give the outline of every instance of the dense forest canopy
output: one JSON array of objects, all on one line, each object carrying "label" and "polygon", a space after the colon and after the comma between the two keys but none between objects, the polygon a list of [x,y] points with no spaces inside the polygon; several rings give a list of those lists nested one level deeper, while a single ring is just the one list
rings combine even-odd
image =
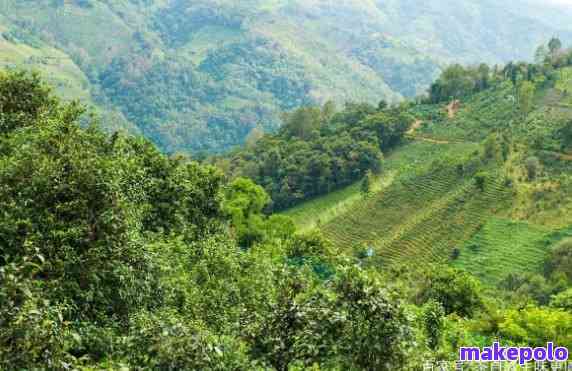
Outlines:
[{"label": "dense forest canopy", "polygon": [[315,107],[301,108],[284,116],[284,123],[278,134],[265,136],[249,142],[245,149],[215,160],[219,167],[226,168],[231,177],[237,175],[249,177],[264,187],[273,200],[272,208],[278,210],[286,208],[318,195],[346,186],[362,178],[369,171],[378,174],[383,171],[383,153],[392,149],[400,143],[405,133],[413,123],[413,118],[406,111],[406,105],[389,108],[385,102],[381,102],[378,107],[367,104],[347,104],[342,111],[336,112],[334,103],[328,103],[321,108]]},{"label": "dense forest canopy", "polygon": [[572,40],[571,13],[566,7],[541,6],[528,0],[503,1],[401,0],[380,1],[272,0],[241,1],[225,0],[125,0],[5,0],[0,5],[0,65],[41,70],[62,96],[79,99],[97,106],[103,117],[103,128],[112,132],[119,128],[148,137],[165,153],[223,152],[243,143],[253,128],[275,133],[281,124],[281,112],[308,105],[319,106],[334,100],[340,107],[348,101],[375,104],[381,99],[394,103],[424,92],[445,66],[453,62],[503,64],[511,60],[530,59],[535,46],[557,34],[565,41]]}]

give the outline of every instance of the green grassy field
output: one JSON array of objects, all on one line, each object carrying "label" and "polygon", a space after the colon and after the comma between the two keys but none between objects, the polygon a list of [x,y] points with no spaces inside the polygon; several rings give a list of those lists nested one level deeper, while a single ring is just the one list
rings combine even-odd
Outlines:
[{"label": "green grassy field", "polygon": [[[363,197],[360,191],[360,183],[357,182],[347,187],[332,192],[324,196],[311,200],[284,212],[284,214],[291,217],[301,231],[308,231],[329,222],[339,215],[346,213],[353,207],[363,201]],[[387,171],[382,175],[377,177],[372,187],[372,192],[377,193],[391,185],[395,177],[395,171]]]},{"label": "green grassy field", "polygon": [[479,277],[483,282],[492,286],[497,284],[509,273],[540,272],[542,268],[541,264],[552,242],[548,237],[552,231],[544,227],[497,217],[491,217],[487,221],[472,238],[467,241],[464,245],[459,259],[454,262],[454,266],[461,268]]},{"label": "green grassy field", "polygon": [[0,68],[16,68],[34,70],[38,71],[46,81],[56,88],[59,95],[67,99],[78,99],[84,102],[89,102],[91,98],[88,79],[81,70],[71,59],[68,55],[54,48],[46,46],[34,47],[21,43],[9,41],[0,35]]}]

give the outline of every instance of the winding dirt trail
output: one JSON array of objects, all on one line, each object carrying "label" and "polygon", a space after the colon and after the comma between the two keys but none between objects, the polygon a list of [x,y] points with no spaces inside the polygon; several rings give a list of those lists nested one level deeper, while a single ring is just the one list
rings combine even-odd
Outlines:
[{"label": "winding dirt trail", "polygon": [[412,125],[410,129],[408,130],[406,134],[408,135],[412,135],[415,134],[415,131],[420,128],[423,122],[422,120],[418,119],[416,119],[414,123]]},{"label": "winding dirt trail", "polygon": [[410,139],[427,142],[437,144],[448,144],[452,143],[450,141],[433,139],[421,136],[415,135],[416,131],[420,128],[423,123],[423,121],[419,119],[416,119],[409,130],[407,131],[406,136],[410,138]]},{"label": "winding dirt trail", "polygon": [[454,119],[457,113],[460,109],[461,103],[459,100],[453,100],[450,104],[446,106],[446,108],[449,120],[450,119]]}]

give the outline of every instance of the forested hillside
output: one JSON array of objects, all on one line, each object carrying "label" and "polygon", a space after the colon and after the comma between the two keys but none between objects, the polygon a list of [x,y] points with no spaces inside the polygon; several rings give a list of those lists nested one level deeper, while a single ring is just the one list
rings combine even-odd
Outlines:
[{"label": "forested hillside", "polygon": [[75,96],[98,106],[105,116],[105,126],[112,129],[124,128],[134,133],[142,133],[166,152],[220,152],[242,142],[253,129],[273,131],[281,124],[280,113],[305,105],[322,104],[331,100],[341,105],[348,101],[376,103],[381,99],[391,102],[422,93],[439,73],[443,65],[453,61],[498,63],[531,56],[535,46],[557,34],[566,41],[572,36],[567,8],[540,6],[526,0],[508,2],[463,0],[415,1],[279,1],[263,0],[241,1],[210,0],[190,1],[181,0],[127,1],[101,0],[3,0],[0,4],[0,61],[2,65],[40,69],[64,97]]},{"label": "forested hillside", "polygon": [[[362,264],[384,270],[416,262],[423,264],[446,264],[477,276],[491,295],[500,295],[515,305],[548,305],[559,307],[555,302],[571,284],[568,277],[554,275],[553,267],[569,265],[569,245],[572,234],[572,77],[572,51],[563,47],[561,41],[555,38],[537,49],[538,63],[509,63],[501,68],[480,65],[475,67],[449,66],[432,85],[427,96],[400,108],[411,124],[397,147],[384,150],[384,159],[374,166],[378,171],[369,173],[353,184],[297,204],[283,213],[293,218],[299,228],[308,231],[319,231],[335,246],[362,260]],[[350,132],[375,117],[375,113],[356,125],[348,122],[344,129]],[[254,177],[270,191],[260,168]],[[247,158],[257,150],[242,150],[238,158]],[[251,168],[242,162],[237,173],[246,174]],[[264,155],[259,155],[253,163],[264,164]],[[287,173],[287,168],[273,169],[276,174]]]},{"label": "forested hillside", "polygon": [[[37,75],[19,71],[0,71],[0,369],[312,370],[422,370],[428,360],[455,363],[461,346],[487,346],[501,338],[503,345],[545,347],[547,340],[572,349],[572,185],[571,181],[572,139],[572,53],[556,38],[538,52],[540,63],[510,63],[501,68],[449,66],[432,85],[428,95],[406,104],[368,103],[301,108],[284,115],[285,124],[276,135],[250,135],[246,148],[210,160],[222,169],[178,155],[167,156],[145,138],[101,131],[96,117],[87,115],[82,104],[60,100]],[[295,204],[295,208],[280,214],[268,212]]]}]

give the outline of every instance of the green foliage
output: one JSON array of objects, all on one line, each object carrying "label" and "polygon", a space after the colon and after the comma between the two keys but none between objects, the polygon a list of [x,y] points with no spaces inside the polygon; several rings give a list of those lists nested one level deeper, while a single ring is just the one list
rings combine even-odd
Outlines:
[{"label": "green foliage", "polygon": [[486,173],[481,171],[475,175],[475,183],[478,189],[482,192],[484,192],[486,187],[487,181],[489,174]]},{"label": "green foliage", "polygon": [[[524,284],[536,287],[545,285],[541,282],[533,283],[521,276],[541,273],[543,267],[538,264],[545,259],[547,246],[545,241],[550,233],[549,229],[529,223],[520,221],[514,221],[507,218],[490,217],[480,226],[475,234],[461,246],[462,254],[453,265],[474,275],[481,280],[483,284],[495,287],[502,281],[506,279],[508,274],[512,274],[514,279],[518,277],[519,284],[504,286],[509,291],[516,292]],[[544,293],[540,295],[534,294],[533,296],[538,297],[547,295]],[[524,296],[525,292],[517,293],[518,296]]]},{"label": "green foliage", "polygon": [[[349,101],[395,102],[404,97],[412,98],[423,92],[440,72],[442,65],[456,59],[463,64],[485,61],[491,65],[508,60],[529,58],[533,50],[531,44],[568,27],[566,12],[552,12],[551,7],[539,7],[527,3],[515,14],[513,4],[487,2],[474,4],[465,0],[454,8],[445,0],[433,2],[430,13],[412,3],[351,1],[322,7],[314,1],[256,0],[238,3],[227,0],[167,1],[135,0],[126,1],[62,0],[5,0],[5,6],[0,8],[3,42],[0,58],[8,64],[40,69],[58,85],[58,90],[67,96],[82,94],[84,99],[121,118],[125,126],[145,135],[166,152],[220,152],[243,142],[254,126],[273,132],[280,124],[280,112],[332,100],[338,103]],[[474,76],[468,79],[453,77],[444,82],[441,100],[445,101],[471,85],[480,91],[495,81],[493,68],[471,67]],[[558,51],[555,62],[559,64],[564,50],[554,47]],[[497,37],[493,43],[484,30],[489,30]],[[109,120],[104,126],[113,130],[117,124]],[[100,27],[103,19],[109,27]],[[365,23],[367,28],[354,27]]]},{"label": "green foliage", "polygon": [[517,344],[527,344],[527,346],[542,346],[548,342],[553,342],[559,346],[570,347],[572,344],[572,314],[559,309],[531,307],[528,307],[523,310],[509,310],[505,315],[505,320],[499,324],[501,335]]},{"label": "green foliage", "polygon": [[380,112],[368,105],[349,104],[343,111],[334,114],[331,107],[318,108],[314,107],[301,108],[285,116],[285,125],[278,135],[268,135],[257,141],[256,145],[236,152],[229,155],[230,173],[236,176],[246,176],[263,186],[273,200],[273,210],[279,210],[293,206],[305,200],[345,186],[365,176],[369,170],[374,173],[381,172],[382,151],[388,151],[400,144],[413,119],[400,108],[394,108]]},{"label": "green foliage", "polygon": [[444,317],[445,313],[443,307],[439,302],[433,300],[429,300],[424,306],[423,311],[423,323],[424,327],[428,340],[428,345],[431,350],[436,350],[439,345],[444,327]]},{"label": "green foliage", "polygon": [[313,283],[303,276],[296,275],[289,277],[281,283],[277,303],[271,308],[270,316],[258,331],[255,346],[259,351],[270,355],[271,364],[277,369],[287,369],[294,359],[301,359],[306,367],[316,363],[332,367],[387,370],[396,367],[403,367],[406,363],[406,354],[411,338],[411,330],[402,307],[392,302],[389,295],[374,274],[368,273],[353,268],[342,272],[325,288],[307,289]]},{"label": "green foliage", "polygon": [[[227,185],[221,171],[177,156],[165,157],[150,142],[120,134],[104,135],[78,104],[65,104],[54,98],[36,76],[9,72],[0,77],[0,116],[6,124],[0,135],[0,368],[147,369],[416,369],[422,356],[455,357],[458,344],[481,345],[498,335],[516,344],[541,345],[552,339],[570,347],[570,230],[566,223],[566,197],[562,197],[560,228],[513,222],[520,210],[504,210],[505,202],[530,190],[536,195],[550,188],[566,196],[566,165],[543,161],[543,174],[533,185],[523,182],[521,164],[530,143],[522,140],[524,127],[539,127],[544,122],[537,111],[521,123],[504,119],[520,117],[519,111],[503,112],[506,95],[515,91],[510,81],[494,84],[500,73],[480,66],[481,78],[473,89],[490,89],[467,98],[468,107],[449,120],[437,114],[443,107],[349,104],[337,114],[331,102],[322,108],[306,107],[286,115],[286,125],[278,135],[254,139],[248,148],[216,160],[235,172]],[[274,204],[285,205],[351,183],[357,200],[320,226],[324,233],[298,234],[292,220],[284,215],[265,215],[272,207],[269,195],[281,197]],[[447,143],[424,138],[400,146],[404,136],[415,139],[426,130],[454,130],[433,127],[450,122],[476,127],[465,138],[478,138],[478,143]],[[445,262],[452,256],[458,257],[452,264],[479,275],[488,284],[509,273],[497,288],[498,299],[485,300],[478,280],[465,271],[439,265],[424,271],[403,269],[394,263]],[[504,71],[519,84],[539,72],[529,65],[515,65]],[[439,121],[406,133],[414,119],[409,113],[438,117]],[[553,241],[560,241],[548,254],[545,276],[538,274],[538,264]],[[558,134],[566,121],[560,120],[544,133]],[[225,76],[228,72],[215,62],[211,72]],[[484,124],[487,103],[495,120]],[[104,3],[84,2],[83,6],[97,9]],[[360,188],[372,196],[359,199]],[[382,151],[389,153],[381,168]],[[236,176],[240,172],[260,182]],[[354,251],[367,252],[356,260]],[[219,17],[205,9],[205,16]],[[164,40],[175,45],[183,40]]]},{"label": "green foliage", "polygon": [[540,160],[536,157],[530,157],[526,159],[525,164],[528,180],[531,181],[535,180],[539,172],[540,164]]},{"label": "green foliage", "polygon": [[270,202],[270,198],[266,193],[263,188],[255,184],[251,180],[244,178],[237,178],[229,185],[225,195],[225,202],[223,206],[224,211],[230,218],[238,240],[242,246],[249,247],[256,242],[261,241],[264,235],[264,219],[262,212],[265,206]]},{"label": "green foliage", "polygon": [[42,82],[38,74],[29,74],[22,71],[10,71],[6,72],[0,71],[0,135],[4,135],[19,128],[31,125],[37,122],[40,116],[44,114],[48,115],[53,114],[58,107],[58,102],[51,94],[51,88]]},{"label": "green foliage", "polygon": [[572,120],[571,120],[562,128],[560,133],[562,137],[562,141],[564,149],[565,148],[572,148]]},{"label": "green foliage", "polygon": [[544,305],[548,304],[551,295],[554,291],[554,287],[548,282],[546,278],[539,274],[530,273],[525,274],[513,272],[508,274],[500,283],[499,286],[507,292],[514,302],[525,303],[530,303]]},{"label": "green foliage", "polygon": [[283,119],[284,123],[281,130],[289,137],[296,137],[303,140],[307,140],[311,138],[320,127],[322,119],[321,110],[316,107],[304,107],[296,110],[290,113],[285,113]]},{"label": "green foliage", "polygon": [[417,294],[417,301],[420,303],[426,303],[433,300],[441,304],[446,314],[456,313],[461,316],[470,317],[483,306],[480,285],[477,280],[467,273],[453,268],[445,267],[435,267],[426,271]]},{"label": "green foliage", "polygon": [[569,312],[572,312],[572,288],[569,289],[558,294],[553,296],[551,299],[550,304],[551,307],[558,308],[565,310]]},{"label": "green foliage", "polygon": [[64,320],[63,315],[68,309],[65,304],[53,304],[43,296],[43,286],[33,277],[41,271],[44,259],[41,255],[37,255],[23,258],[16,262],[11,262],[0,265],[0,358],[0,367],[4,369],[15,368],[19,369],[34,365],[40,365],[56,369],[61,368],[73,359],[66,351],[66,340],[69,336],[69,325]]},{"label": "green foliage", "polygon": [[153,313],[139,313],[131,319],[130,347],[132,351],[128,356],[131,364],[139,364],[152,369],[204,369],[215,370],[244,369],[255,369],[256,365],[250,358],[248,354],[248,346],[239,340],[229,336],[217,336],[198,324],[190,323],[176,312],[168,311]]},{"label": "green foliage", "polygon": [[572,239],[568,238],[559,243],[550,251],[550,255],[547,261],[546,265],[546,269],[547,273],[552,275],[560,273],[564,274],[568,279],[568,280],[572,281]]},{"label": "green foliage", "polygon": [[[141,175],[129,153],[129,148],[120,141],[109,140],[93,129],[83,130],[73,122],[65,121],[59,116],[39,120],[35,127],[0,138],[2,169],[0,173],[0,208],[6,211],[0,217],[0,234],[4,240],[3,253],[7,260],[22,258],[37,249],[46,261],[38,275],[44,279],[45,289],[57,300],[69,299],[85,318],[95,318],[102,313],[110,311],[121,317],[127,315],[131,308],[150,298],[154,290],[150,282],[134,279],[139,274],[142,278],[153,270],[140,235],[140,227],[145,211],[145,195],[141,186]],[[124,275],[129,273],[134,280],[125,280]]]},{"label": "green foliage", "polygon": [[[295,365],[371,369],[390,369],[404,366],[413,343],[411,324],[400,301],[386,289],[376,272],[365,272],[336,257],[330,245],[319,234],[297,235],[289,217],[262,215],[269,198],[263,188],[242,177],[223,187],[221,174],[211,167],[162,155],[146,141],[117,134],[110,136],[101,133],[93,122],[83,129],[69,107],[54,99],[54,110],[27,117],[29,98],[41,105],[43,101],[18,90],[11,97],[12,107],[23,107],[23,113],[14,108],[6,113],[26,118],[26,126],[15,120],[17,129],[3,132],[0,138],[0,362],[2,368],[69,368],[238,369],[285,369]],[[6,83],[18,85],[29,78],[25,74],[10,74]]]},{"label": "green foliage", "polygon": [[521,111],[523,115],[527,115],[532,109],[533,100],[535,92],[535,85],[529,81],[525,81],[520,83],[517,89],[518,91],[518,100]]},{"label": "green foliage", "polygon": [[371,171],[367,171],[365,176],[362,180],[360,186],[360,194],[361,192],[363,198],[367,198],[370,195],[371,191],[371,187],[373,175],[372,175]]},{"label": "green foliage", "polygon": [[432,103],[436,103],[460,98],[475,92],[477,86],[486,89],[488,86],[488,81],[489,77],[488,70],[479,70],[465,69],[462,65],[456,64],[445,69],[437,81],[430,86],[430,99]]},{"label": "green foliage", "polygon": [[549,41],[548,46],[548,48],[551,54],[554,55],[561,50],[562,46],[562,43],[560,39],[556,37],[554,37]]}]

